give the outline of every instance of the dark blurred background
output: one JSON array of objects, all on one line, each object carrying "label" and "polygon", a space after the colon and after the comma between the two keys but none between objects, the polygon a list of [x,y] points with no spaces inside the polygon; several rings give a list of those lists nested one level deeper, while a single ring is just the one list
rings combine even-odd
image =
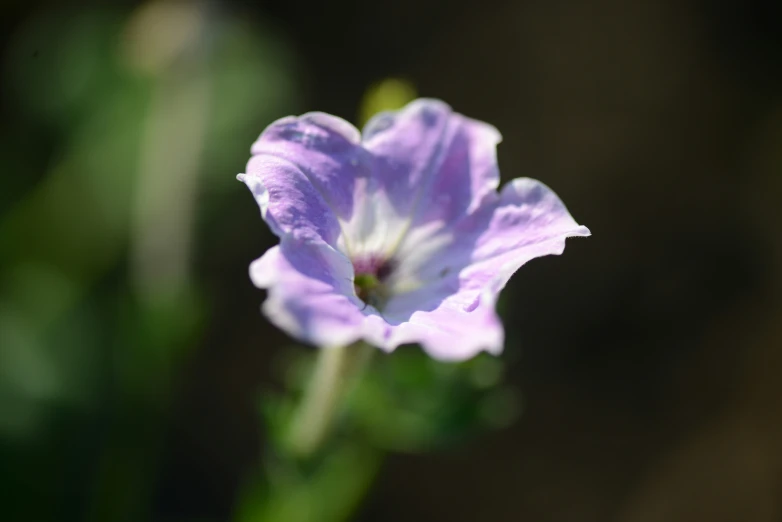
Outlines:
[{"label": "dark blurred background", "polygon": [[420,95],[444,99],[460,112],[495,124],[505,137],[498,154],[504,179],[532,176],[551,186],[594,237],[569,242],[564,256],[534,260],[518,272],[505,292],[506,381],[521,393],[521,414],[511,425],[429,453],[396,453],[387,458],[356,519],[370,521],[478,520],[551,522],[782,521],[782,3],[768,1],[464,1],[460,0],[213,2],[155,0],[150,2],[5,2],[2,7],[0,110],[0,518],[4,521],[223,521],[231,518],[245,485],[262,461],[263,427],[257,410],[262,393],[279,387],[280,357],[300,350],[258,313],[263,294],[249,284],[247,265],[276,241],[259,218],[257,207],[235,175],[243,170],[252,141],[274,118],[315,109],[361,123],[372,86],[394,77]]}]

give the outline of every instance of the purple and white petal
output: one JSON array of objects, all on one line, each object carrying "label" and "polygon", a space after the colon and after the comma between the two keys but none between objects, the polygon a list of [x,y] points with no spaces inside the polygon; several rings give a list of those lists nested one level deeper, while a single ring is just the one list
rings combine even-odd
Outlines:
[{"label": "purple and white petal", "polygon": [[455,114],[448,105],[438,100],[422,99],[413,102],[397,113],[382,113],[371,119],[364,129],[364,146],[373,156],[373,176],[401,215],[409,216],[415,224],[436,221],[448,224],[475,210],[487,198],[495,197],[499,179],[496,157],[496,147],[502,136],[493,126]]},{"label": "purple and white petal", "polygon": [[346,239],[345,250],[356,257],[380,253],[391,258],[411,240],[410,235],[421,229],[429,235],[461,219],[488,199],[495,198],[499,177],[496,161],[496,146],[502,138],[493,126],[454,113],[448,105],[438,100],[421,99],[413,102],[397,113],[382,113],[371,119],[364,129],[363,144],[371,163],[370,175],[357,181],[354,194],[354,214],[342,223]]},{"label": "purple and white petal", "polygon": [[252,146],[252,154],[258,156],[274,156],[285,160],[297,166],[339,219],[349,219],[352,214],[355,179],[368,175],[369,159],[360,144],[361,137],[359,131],[352,125],[343,119],[320,112],[311,112],[298,117],[288,117],[280,119],[269,126]]},{"label": "purple and white petal", "polygon": [[459,292],[459,280],[456,276],[444,278],[440,281],[423,286],[415,290],[398,295],[391,299],[383,311],[383,316],[390,326],[388,337],[379,345],[388,351],[401,344],[412,343],[420,343],[426,352],[434,358],[442,360],[462,360],[470,358],[483,350],[496,354],[502,351],[504,336],[503,328],[494,308],[495,294],[488,292],[481,296],[484,306],[467,313],[465,307],[473,296]]},{"label": "purple and white petal", "polygon": [[504,331],[500,320],[496,313],[494,296],[487,292],[481,306],[469,313],[465,313],[463,304],[457,295],[446,298],[433,311],[415,311],[407,321],[392,328],[392,333],[389,339],[389,345],[394,346],[407,343],[419,343],[427,354],[436,359],[446,361],[456,361],[470,359],[483,350],[496,355],[502,352],[504,337]]},{"label": "purple and white petal", "polygon": [[331,245],[335,245],[341,233],[339,221],[327,203],[298,166],[284,159],[267,155],[256,155],[249,161],[246,174],[238,176],[252,192],[261,210],[262,216],[274,234],[281,238],[288,235],[312,241],[323,241]]},{"label": "purple and white petal", "polygon": [[366,176],[369,168],[367,154],[361,146],[359,131],[349,123],[337,117],[315,112],[298,117],[286,117],[272,123],[252,146],[253,156],[248,163],[246,174],[239,177],[252,191],[261,207],[263,216],[275,235],[294,234],[312,239],[319,237],[333,246],[343,239],[340,223],[352,217],[356,179]]},{"label": "purple and white petal", "polygon": [[[462,331],[461,339],[454,335],[450,340],[442,336],[422,340],[423,347],[432,355],[441,359],[441,353],[469,345],[480,350],[480,343],[468,342],[468,329],[484,324],[484,332],[490,332],[489,324],[499,325],[494,314],[494,301],[512,274],[525,263],[535,257],[563,253],[566,237],[589,236],[589,230],[577,224],[554,192],[538,181],[519,177],[506,185],[497,201],[464,220],[451,230],[420,242],[417,251],[411,249],[402,259],[393,279],[394,296],[387,304],[382,313],[392,322],[428,323],[442,326],[448,320],[455,324],[448,326]],[[499,351],[500,347],[482,345],[483,349]],[[487,333],[487,338],[502,339],[501,335]],[[438,339],[444,344],[436,344]]]},{"label": "purple and white petal", "polygon": [[344,346],[364,337],[365,318],[376,311],[367,307],[355,296],[352,286],[352,266],[348,259],[328,245],[286,237],[278,244],[250,265],[250,276],[255,286],[268,290],[268,296],[263,305],[263,311],[272,322],[293,337],[321,347]]}]

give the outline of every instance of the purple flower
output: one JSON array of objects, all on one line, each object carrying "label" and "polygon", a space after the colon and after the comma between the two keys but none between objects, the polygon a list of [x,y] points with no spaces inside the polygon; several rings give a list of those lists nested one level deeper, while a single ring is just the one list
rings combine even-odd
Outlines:
[{"label": "purple flower", "polygon": [[362,339],[389,352],[403,343],[420,343],[432,357],[443,360],[465,360],[484,350],[499,354],[503,345],[503,327],[495,311],[496,297],[514,272],[533,257],[563,253],[566,237],[591,235],[588,229],[576,223],[558,197],[542,183],[528,178],[515,178],[498,192],[499,178],[495,150],[502,137],[494,127],[455,113],[442,101],[421,98],[395,113],[382,113],[371,119],[362,133],[343,119],[319,112],[280,119],[267,128],[253,146],[246,174],[238,176],[251,190],[269,227],[281,241],[252,264],[249,271],[255,286],[269,290],[263,310],[271,321],[294,337],[321,347],[346,345]]}]

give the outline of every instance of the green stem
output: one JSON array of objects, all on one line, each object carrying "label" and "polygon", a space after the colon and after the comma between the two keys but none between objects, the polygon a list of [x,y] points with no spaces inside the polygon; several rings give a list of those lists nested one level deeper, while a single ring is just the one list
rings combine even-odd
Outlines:
[{"label": "green stem", "polygon": [[310,456],[318,450],[327,437],[344,396],[353,383],[357,373],[362,369],[372,348],[363,343],[357,343],[346,347],[333,347],[319,350],[317,363],[299,407],[293,419],[289,434],[290,449],[295,455],[305,458]]}]

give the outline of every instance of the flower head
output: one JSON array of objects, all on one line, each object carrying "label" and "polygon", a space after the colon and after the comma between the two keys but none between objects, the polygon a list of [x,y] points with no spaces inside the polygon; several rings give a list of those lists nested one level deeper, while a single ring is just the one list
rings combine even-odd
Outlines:
[{"label": "flower head", "polygon": [[280,119],[267,128],[253,146],[246,174],[238,176],[254,194],[264,220],[281,241],[252,264],[249,271],[254,284],[269,291],[263,310],[271,321],[294,337],[321,347],[343,345],[362,339],[387,351],[406,343],[420,343],[431,356],[445,360],[468,359],[483,350],[498,354],[503,346],[503,327],[495,312],[496,296],[519,266],[536,257],[563,253],[566,237],[590,235],[588,228],[577,225],[559,198],[541,182],[526,178],[513,179],[498,192],[499,181],[495,150],[502,137],[494,127],[453,112],[449,106],[438,100],[420,99],[394,113],[381,113],[368,122],[362,133],[343,119],[317,112]]}]

